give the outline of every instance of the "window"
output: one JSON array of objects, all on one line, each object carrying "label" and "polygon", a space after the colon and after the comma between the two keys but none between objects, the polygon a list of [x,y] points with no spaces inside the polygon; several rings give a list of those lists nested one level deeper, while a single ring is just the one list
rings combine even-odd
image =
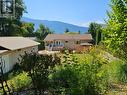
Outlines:
[{"label": "window", "polygon": [[59,46],[61,44],[59,40]]},{"label": "window", "polygon": [[49,46],[50,47],[52,47],[51,43]]},{"label": "window", "polygon": [[80,44],[80,41],[76,41],[76,44]]},{"label": "window", "polygon": [[58,41],[56,43],[58,46]]},{"label": "window", "polygon": [[68,43],[68,41],[64,41],[67,43]]}]

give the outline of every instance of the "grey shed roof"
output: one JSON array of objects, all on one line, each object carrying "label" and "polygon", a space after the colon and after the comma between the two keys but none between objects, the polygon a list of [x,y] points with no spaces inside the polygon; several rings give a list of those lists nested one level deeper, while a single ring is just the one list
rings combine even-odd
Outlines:
[{"label": "grey shed roof", "polygon": [[44,41],[48,41],[61,40],[92,40],[92,38],[91,34],[81,34],[83,35],[79,34],[48,34],[46,38],[45,37]]},{"label": "grey shed roof", "polygon": [[29,47],[39,45],[39,43],[35,41],[31,40],[27,38],[21,37],[0,37],[0,46],[5,48],[9,50],[15,50]]}]

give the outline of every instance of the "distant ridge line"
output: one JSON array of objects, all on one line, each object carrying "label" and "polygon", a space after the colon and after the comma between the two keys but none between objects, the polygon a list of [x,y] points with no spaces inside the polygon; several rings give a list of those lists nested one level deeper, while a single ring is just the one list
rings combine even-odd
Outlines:
[{"label": "distant ridge line", "polygon": [[69,29],[71,33],[72,32],[76,32],[80,31],[81,34],[83,34],[87,32],[88,31],[88,27],[84,27],[71,24],[59,21],[55,21],[43,20],[35,19],[24,17],[21,19],[21,21],[34,23],[35,25],[35,32],[37,30],[40,24],[44,24],[45,26],[49,28],[53,31],[55,31],[55,33],[59,34],[63,34],[66,29]]}]

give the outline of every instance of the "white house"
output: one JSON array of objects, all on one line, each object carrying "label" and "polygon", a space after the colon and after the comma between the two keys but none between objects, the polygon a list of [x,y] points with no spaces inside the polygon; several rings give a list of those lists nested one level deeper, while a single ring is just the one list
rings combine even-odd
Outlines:
[{"label": "white house", "polygon": [[4,73],[5,73],[11,70],[16,63],[18,62],[18,57],[19,59],[21,54],[22,56],[26,51],[27,53],[34,52],[38,52],[38,47],[39,43],[34,41],[27,38],[21,37],[0,37],[0,56],[5,63],[4,69]]}]

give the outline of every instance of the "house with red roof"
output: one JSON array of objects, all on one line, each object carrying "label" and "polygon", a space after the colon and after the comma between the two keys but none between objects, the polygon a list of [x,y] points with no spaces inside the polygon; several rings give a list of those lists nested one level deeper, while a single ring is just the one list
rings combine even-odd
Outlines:
[{"label": "house with red roof", "polygon": [[44,39],[45,45],[45,49],[48,51],[61,51],[66,49],[69,50],[73,51],[80,52],[84,50],[88,50],[93,44],[92,45],[93,39],[91,35],[92,34],[48,34],[46,38]]}]

